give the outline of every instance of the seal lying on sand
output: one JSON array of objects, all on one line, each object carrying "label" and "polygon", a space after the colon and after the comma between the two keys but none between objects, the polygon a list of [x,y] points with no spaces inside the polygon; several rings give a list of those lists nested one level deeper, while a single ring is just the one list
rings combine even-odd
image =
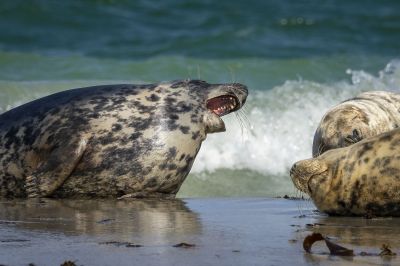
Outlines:
[{"label": "seal lying on sand", "polygon": [[300,161],[294,164],[291,169],[290,174],[293,182],[298,189],[308,194],[312,199],[319,210],[332,215],[351,215],[400,216],[400,128],[360,141],[348,147],[335,149],[328,151],[316,158]]},{"label": "seal lying on sand", "polygon": [[314,136],[312,152],[314,158],[328,150],[348,146],[368,137],[375,136],[379,134],[399,127],[400,123],[400,94],[381,91],[372,91],[363,93],[352,99],[345,101],[329,110],[322,119],[316,131]]},{"label": "seal lying on sand", "polygon": [[219,117],[237,110],[244,104],[247,96],[247,88],[240,84],[211,84],[197,80],[188,80],[148,85],[112,85],[83,88],[60,92],[28,103],[0,115],[0,197],[174,197],[190,170],[202,142],[208,133],[225,131],[224,123]]}]

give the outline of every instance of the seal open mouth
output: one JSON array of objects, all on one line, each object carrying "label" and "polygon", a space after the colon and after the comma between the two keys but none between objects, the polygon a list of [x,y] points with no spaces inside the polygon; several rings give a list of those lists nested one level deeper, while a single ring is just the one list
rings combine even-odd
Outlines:
[{"label": "seal open mouth", "polygon": [[230,95],[223,95],[221,96],[215,97],[208,100],[206,104],[207,108],[220,117],[230,113],[239,109],[239,101],[237,97]]}]

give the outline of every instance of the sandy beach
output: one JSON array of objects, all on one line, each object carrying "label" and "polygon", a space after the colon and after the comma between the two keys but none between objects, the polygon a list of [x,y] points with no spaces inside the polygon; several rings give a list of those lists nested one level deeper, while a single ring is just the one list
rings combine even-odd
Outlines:
[{"label": "sandy beach", "polygon": [[[239,198],[158,200],[50,200],[0,201],[0,265],[58,265],[66,261],[73,261],[77,265],[383,265],[400,265],[400,256],[390,257],[379,257],[381,244],[389,244],[393,252],[400,253],[400,218],[379,218],[375,219],[327,217],[314,211],[314,207],[310,201],[266,198]],[[307,254],[302,247],[303,238],[313,232],[319,232],[334,242],[354,250],[355,257],[341,257],[328,255],[328,251],[323,243],[316,243],[312,249],[313,254]],[[173,247],[180,242],[196,246],[190,247]],[[375,255],[361,257],[360,252],[367,252]]]}]

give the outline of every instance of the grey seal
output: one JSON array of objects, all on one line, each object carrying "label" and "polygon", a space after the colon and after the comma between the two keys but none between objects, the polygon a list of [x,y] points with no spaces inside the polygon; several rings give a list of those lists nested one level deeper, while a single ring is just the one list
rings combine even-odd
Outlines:
[{"label": "grey seal", "polygon": [[323,117],[314,135],[312,153],[314,158],[328,150],[348,146],[353,144],[365,138],[375,136],[381,133],[386,132],[399,127],[400,123],[400,94],[382,91],[372,91],[362,93],[354,98],[345,101],[330,109]]},{"label": "grey seal", "polygon": [[400,128],[368,138],[347,147],[330,150],[315,158],[299,161],[292,166],[290,173],[293,182],[299,190],[309,195],[319,210],[332,215],[355,216],[400,216]]},{"label": "grey seal", "polygon": [[59,197],[63,198],[88,197],[174,197],[188,174],[203,141],[209,133],[225,131],[225,125],[220,117],[240,109],[245,102],[248,92],[246,86],[238,83],[228,84],[211,84],[198,80],[182,80],[157,84],[137,85],[126,84],[99,86],[74,89],[57,93],[22,105],[0,115],[0,197]]}]

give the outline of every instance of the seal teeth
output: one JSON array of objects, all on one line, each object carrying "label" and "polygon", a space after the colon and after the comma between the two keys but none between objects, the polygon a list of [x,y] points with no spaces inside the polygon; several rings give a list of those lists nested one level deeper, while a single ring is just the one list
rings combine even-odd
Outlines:
[{"label": "seal teeth", "polygon": [[233,96],[228,95],[224,95],[222,96],[216,97],[208,100],[207,103],[207,108],[209,109],[216,114],[216,115],[221,116],[225,115],[233,111],[238,104],[238,100]]}]

